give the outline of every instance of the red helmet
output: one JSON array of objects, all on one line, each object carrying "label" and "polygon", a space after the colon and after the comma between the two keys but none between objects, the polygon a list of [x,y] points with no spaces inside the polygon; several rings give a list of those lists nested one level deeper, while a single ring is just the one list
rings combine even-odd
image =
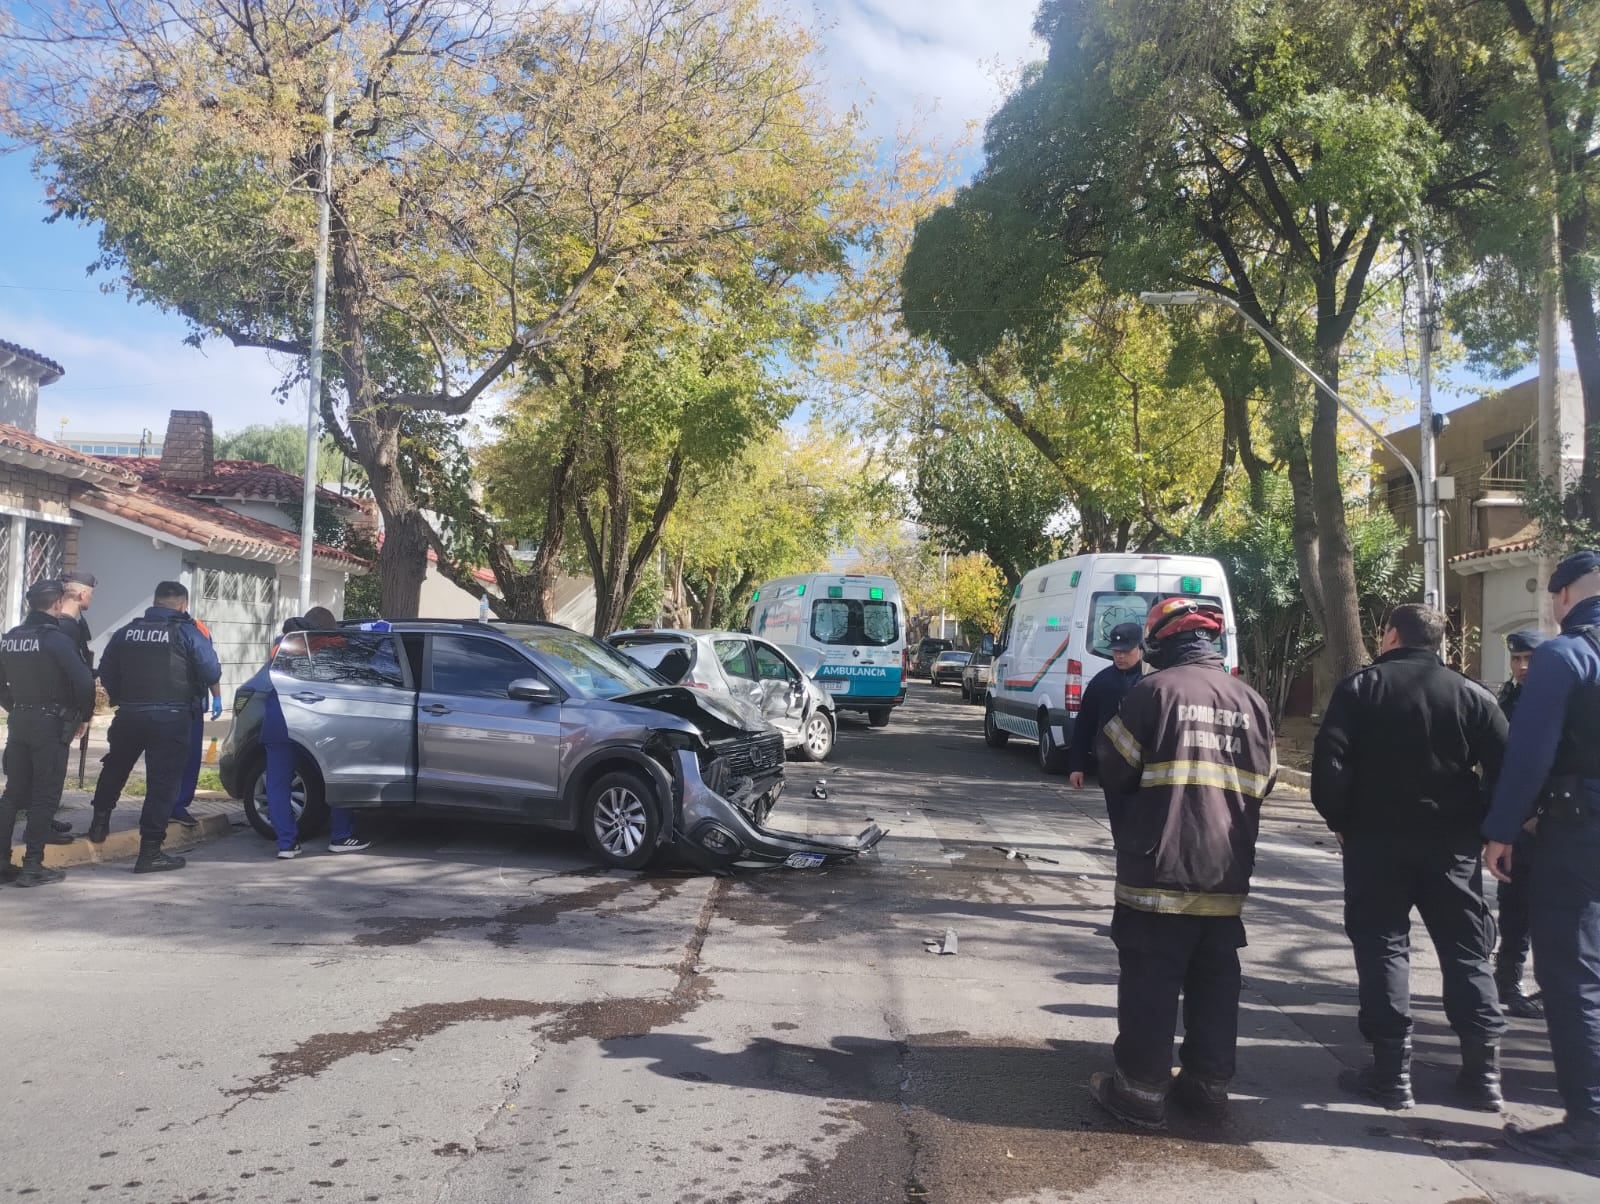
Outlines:
[{"label": "red helmet", "polygon": [[1152,607],[1148,613],[1145,626],[1145,638],[1148,645],[1156,646],[1164,639],[1186,632],[1197,631],[1213,636],[1221,633],[1226,625],[1220,605],[1207,600],[1178,596],[1164,599]]}]

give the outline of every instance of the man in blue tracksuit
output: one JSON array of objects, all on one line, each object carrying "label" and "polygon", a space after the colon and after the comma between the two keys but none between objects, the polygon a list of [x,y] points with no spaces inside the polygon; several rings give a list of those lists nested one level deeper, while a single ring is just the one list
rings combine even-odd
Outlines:
[{"label": "man in blue tracksuit", "polygon": [[1074,725],[1068,760],[1069,782],[1075,788],[1082,788],[1086,777],[1095,773],[1095,743],[1102,729],[1116,717],[1123,698],[1141,679],[1148,670],[1143,658],[1143,630],[1138,623],[1124,623],[1113,628],[1108,638],[1112,664],[1095,675],[1085,689]]},{"label": "man in blue tracksuit", "polygon": [[1530,1129],[1508,1126],[1506,1140],[1517,1151],[1600,1175],[1600,552],[1585,550],[1563,558],[1548,582],[1562,633],[1535,649],[1511,725],[1507,751],[1484,828],[1486,864],[1501,883],[1512,881],[1525,823],[1537,814],[1538,822],[1533,844],[1530,913],[1536,979],[1541,987],[1558,1089],[1567,1114],[1561,1123]]},{"label": "man in blue tracksuit", "polygon": [[186,860],[163,853],[162,847],[188,756],[190,724],[194,699],[220,680],[220,664],[210,641],[201,636],[188,612],[189,592],[180,582],[164,581],[155,588],[154,603],[143,616],[113,633],[101,658],[100,678],[117,712],[107,737],[110,747],[94,798],[89,840],[104,840],[121,786],[139,755],[144,755],[147,789],[140,820],[141,843],[134,873],[150,873],[182,868]]}]

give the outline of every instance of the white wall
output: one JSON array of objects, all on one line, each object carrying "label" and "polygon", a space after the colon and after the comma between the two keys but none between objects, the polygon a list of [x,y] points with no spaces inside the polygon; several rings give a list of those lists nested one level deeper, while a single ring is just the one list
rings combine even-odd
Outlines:
[{"label": "white wall", "polygon": [[87,619],[94,637],[93,645],[97,658],[111,632],[140,616],[152,604],[155,584],[163,580],[182,580],[183,552],[169,543],[110,524],[86,512],[78,512],[83,521],[78,533],[77,569],[96,575],[98,583]]},{"label": "white wall", "polygon": [[[479,600],[444,577],[431,562],[422,587],[420,610],[422,618],[475,619],[480,615]],[[592,582],[588,577],[564,578],[559,579],[555,588],[553,621],[587,634],[591,634],[596,612],[596,599]]]},{"label": "white wall", "polygon": [[[1483,575],[1482,659],[1484,683],[1497,686],[1509,677],[1509,660],[1504,641],[1506,634],[1525,628],[1539,629],[1540,598],[1537,566],[1526,565],[1490,571]],[[1534,589],[1530,591],[1527,584],[1534,582]]]},{"label": "white wall", "polygon": [[298,530],[298,511],[293,518],[277,503],[255,500],[220,500],[213,503],[240,514],[284,530],[294,531]]}]

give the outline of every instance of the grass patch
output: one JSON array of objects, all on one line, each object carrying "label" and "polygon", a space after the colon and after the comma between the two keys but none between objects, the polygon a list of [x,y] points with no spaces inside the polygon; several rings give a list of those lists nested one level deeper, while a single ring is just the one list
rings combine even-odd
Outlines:
[{"label": "grass patch", "polygon": [[[197,784],[197,791],[223,791],[223,786],[218,771],[211,767],[202,767]],[[146,778],[136,775],[130,776],[123,788],[120,797],[124,799],[133,798],[142,799],[147,788]],[[94,791],[98,778],[92,781],[86,778],[86,789]],[[69,785],[75,783],[76,777],[69,774]]]}]

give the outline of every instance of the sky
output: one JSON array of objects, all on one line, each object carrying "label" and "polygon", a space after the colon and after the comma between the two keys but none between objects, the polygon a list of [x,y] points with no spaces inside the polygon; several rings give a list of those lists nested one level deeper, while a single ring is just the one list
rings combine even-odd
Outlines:
[{"label": "sky", "polygon": [[[197,350],[183,343],[187,328],[179,317],[105,293],[86,271],[98,253],[94,229],[43,221],[42,190],[23,155],[0,156],[0,337],[27,346],[63,364],[67,375],[41,393],[39,431],[46,435],[162,433],[172,408],[210,411],[220,432],[259,422],[301,421],[303,410],[280,404],[271,391],[287,367],[283,357],[214,341]],[[1030,34],[1035,0],[812,0],[778,0],[814,29],[825,51],[819,70],[835,107],[861,106],[871,135],[887,140],[906,127],[938,147],[951,147],[995,109],[1022,66],[1044,49]],[[1458,378],[1455,396],[1445,384],[1443,406],[1466,399],[1477,382]]]}]

